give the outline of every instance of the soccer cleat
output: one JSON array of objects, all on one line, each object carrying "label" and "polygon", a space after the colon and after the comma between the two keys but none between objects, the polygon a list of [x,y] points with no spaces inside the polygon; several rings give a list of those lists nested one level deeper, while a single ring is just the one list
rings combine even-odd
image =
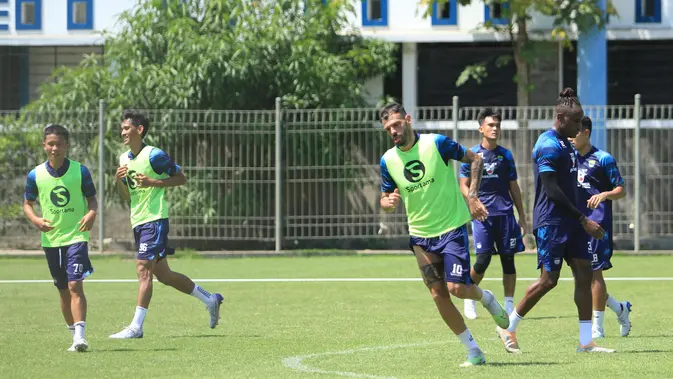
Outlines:
[{"label": "soccer cleat", "polygon": [[510,332],[505,329],[496,326],[496,332],[507,352],[514,354],[519,354],[521,353],[516,336],[516,332]]},{"label": "soccer cleat", "polygon": [[597,339],[604,338],[605,336],[603,328],[593,325],[592,330],[592,339]]},{"label": "soccer cleat", "polygon": [[139,338],[143,338],[143,333],[142,329],[137,329],[130,326],[128,326],[121,331],[115,334],[110,335],[109,338],[114,339],[124,339]]},{"label": "soccer cleat", "polygon": [[615,353],[616,351],[617,350],[600,347],[599,348],[593,340],[592,342],[585,346],[579,345],[576,352],[601,353]]},{"label": "soccer cleat", "polygon": [[486,363],[485,356],[480,350],[479,353],[473,356],[468,355],[468,357],[466,361],[459,366],[460,367],[462,368],[475,366],[479,365],[483,365]]},{"label": "soccer cleat", "polygon": [[82,338],[80,339],[75,340],[71,348],[74,348],[75,351],[80,352],[84,352],[88,350],[88,344],[86,340]]},{"label": "soccer cleat", "polygon": [[464,299],[464,313],[465,317],[471,320],[473,320],[477,318],[476,309],[476,301],[468,299]]},{"label": "soccer cleat", "polygon": [[492,293],[488,290],[484,290],[484,292],[488,292],[492,297],[492,301],[484,307],[489,311],[496,323],[499,327],[505,329],[509,327],[509,316],[505,310]]},{"label": "soccer cleat", "polygon": [[218,325],[220,318],[220,308],[223,301],[224,300],[222,294],[216,293],[212,296],[210,304],[206,308],[210,314],[210,328],[214,328]]},{"label": "soccer cleat", "polygon": [[74,343],[70,346],[71,347],[66,350],[69,352],[75,352],[77,351],[75,347],[75,343],[73,342]]},{"label": "soccer cleat", "polygon": [[631,328],[631,323],[629,318],[632,306],[630,302],[626,301],[621,303],[622,308],[622,312],[617,318],[620,325],[620,332],[622,337],[625,337],[629,335]]}]

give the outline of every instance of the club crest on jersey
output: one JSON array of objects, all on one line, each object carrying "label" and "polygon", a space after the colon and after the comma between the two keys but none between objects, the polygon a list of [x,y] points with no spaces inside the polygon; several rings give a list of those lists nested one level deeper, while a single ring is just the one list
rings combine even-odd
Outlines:
[{"label": "club crest on jersey", "polygon": [[597,163],[596,160],[591,159],[589,160],[588,161],[588,166],[591,168],[593,168],[596,164]]},{"label": "club crest on jersey", "polygon": [[497,160],[502,162],[504,159],[504,157],[500,155],[499,155],[495,158],[499,159]]}]

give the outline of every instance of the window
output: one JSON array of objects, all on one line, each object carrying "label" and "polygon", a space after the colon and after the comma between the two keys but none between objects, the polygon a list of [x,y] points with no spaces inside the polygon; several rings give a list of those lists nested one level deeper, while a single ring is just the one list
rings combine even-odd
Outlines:
[{"label": "window", "polygon": [[42,0],[16,0],[16,30],[41,30],[42,26],[41,24],[42,18]]},{"label": "window", "polygon": [[447,2],[439,4],[437,0],[433,4],[432,21],[432,25],[457,25],[457,0],[448,0]]},{"label": "window", "polygon": [[388,14],[387,10],[388,6],[388,0],[362,0],[362,22],[363,26],[387,26],[388,22]]},{"label": "window", "polygon": [[661,0],[635,0],[636,12],[636,23],[661,23]]},{"label": "window", "polygon": [[68,8],[67,12],[68,22],[67,21],[68,30],[93,30],[93,0],[68,0]]},{"label": "window", "polygon": [[490,5],[485,5],[485,13],[484,20],[485,22],[489,21],[493,24],[497,25],[501,25],[508,24],[509,21],[506,17],[507,10],[509,9],[509,3],[507,2],[497,3],[499,2],[494,2]]}]

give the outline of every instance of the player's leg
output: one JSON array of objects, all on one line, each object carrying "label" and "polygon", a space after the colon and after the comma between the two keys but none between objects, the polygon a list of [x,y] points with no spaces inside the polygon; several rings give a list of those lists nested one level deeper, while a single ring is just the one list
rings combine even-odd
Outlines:
[{"label": "player's leg", "polygon": [[187,276],[170,269],[166,256],[159,259],[155,266],[154,273],[158,281],[164,284],[172,287],[183,293],[188,294],[202,301],[205,305],[210,314],[210,327],[215,328],[219,322],[220,316],[220,308],[223,301],[222,295],[218,293],[212,294],[195,283]]},{"label": "player's leg", "polygon": [[606,284],[603,277],[603,269],[594,269],[593,273],[592,284],[593,319],[592,330],[592,339],[604,338],[604,319],[605,307],[607,299],[607,291]]},{"label": "player's leg", "polygon": [[506,215],[498,216],[495,225],[494,224],[497,237],[496,244],[499,253],[503,274],[503,283],[505,302],[505,307],[509,314],[513,313],[514,305],[514,296],[516,285],[516,269],[514,259],[514,255],[525,250],[521,229],[513,213]]},{"label": "player's leg", "polygon": [[579,325],[579,345],[577,349],[578,352],[599,352],[606,353],[615,352],[613,350],[597,347],[592,338],[592,307],[593,303],[592,286],[593,279],[592,258],[593,256],[591,248],[590,237],[581,230],[576,230],[570,234],[566,252],[567,261],[572,270],[575,285],[574,300],[578,311]]},{"label": "player's leg", "polygon": [[73,338],[73,346],[76,351],[85,351],[89,348],[85,337],[86,315],[87,311],[87,303],[83,288],[83,280],[93,273],[93,268],[89,259],[88,252],[88,245],[85,241],[62,248],[67,251],[67,268],[68,288],[71,300],[71,311],[73,318],[75,332]]},{"label": "player's leg", "polygon": [[465,346],[468,354],[468,360],[462,365],[469,366],[486,363],[483,353],[477,344],[471,333],[465,324],[462,316],[451,300],[450,295],[445,282],[445,271],[442,257],[438,254],[430,253],[425,250],[428,246],[428,239],[412,237],[411,246],[415,256],[425,284],[429,290],[431,295],[442,318],[446,324]]},{"label": "player's leg", "polygon": [[527,288],[525,295],[510,315],[509,326],[507,329],[497,329],[497,333],[504,345],[507,351],[513,353],[521,353],[516,336],[516,332],[519,324],[530,310],[551,290],[557,285],[563,260],[563,256],[567,238],[559,229],[559,226],[544,226],[535,230],[537,248],[538,250],[538,264],[537,268],[541,270],[540,277]]},{"label": "player's leg", "polygon": [[[486,270],[490,263],[494,245],[494,241],[492,237],[491,222],[491,216],[483,222],[476,220],[472,221],[472,230],[474,241],[476,256],[476,261],[474,265],[470,270],[470,276],[473,283],[479,284],[483,278]],[[464,299],[464,314],[469,319],[477,319],[476,304],[476,300]]]},{"label": "player's leg", "polygon": [[612,239],[609,235],[602,240],[591,239],[592,255],[592,267],[594,271],[592,288],[593,296],[593,307],[594,311],[593,320],[593,329],[592,333],[594,339],[604,337],[604,313],[606,304],[617,316],[617,319],[620,325],[620,332],[621,336],[627,336],[630,332],[631,326],[630,319],[631,303],[627,301],[619,302],[607,292],[607,286],[603,276],[603,272],[612,268],[611,260],[612,254]]},{"label": "player's leg", "polygon": [[[57,248],[44,248],[45,256],[54,285],[58,289],[60,306],[63,317],[70,332],[73,338],[75,330],[73,316],[71,310],[71,300],[70,293],[68,289],[67,272],[66,273],[65,255],[61,253],[61,248],[55,247]],[[74,350],[71,345],[72,351]]]}]

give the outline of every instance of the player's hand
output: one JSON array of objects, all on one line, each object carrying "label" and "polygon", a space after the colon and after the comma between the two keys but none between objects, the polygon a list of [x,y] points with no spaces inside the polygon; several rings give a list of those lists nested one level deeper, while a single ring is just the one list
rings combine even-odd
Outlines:
[{"label": "player's hand", "polygon": [[603,228],[599,224],[594,221],[587,218],[584,218],[581,224],[585,231],[594,238],[600,240],[604,238],[605,232]]},{"label": "player's hand", "polygon": [[38,218],[34,221],[34,225],[41,231],[46,233],[54,229],[54,227],[50,226],[51,221],[44,218]]},{"label": "player's hand", "polygon": [[468,197],[468,204],[471,215],[473,219],[480,221],[485,221],[488,216],[488,212],[482,202],[476,197]]},{"label": "player's hand", "polygon": [[126,165],[121,167],[120,167],[116,170],[115,179],[118,181],[120,181],[127,176],[128,171],[128,167]]},{"label": "player's hand", "polygon": [[395,209],[399,203],[401,199],[398,188],[395,188],[394,191],[384,198],[384,200],[381,205],[384,210],[391,211]]},{"label": "player's hand", "polygon": [[606,200],[607,196],[608,195],[604,192],[592,196],[587,202],[587,204],[588,208],[592,209],[596,209],[600,203]]},{"label": "player's hand", "polygon": [[135,181],[138,188],[145,188],[155,186],[155,180],[140,173],[137,173],[134,178],[134,182]]},{"label": "player's hand", "polygon": [[78,223],[80,226],[78,230],[81,232],[85,232],[91,230],[96,217],[96,213],[93,211],[89,211]]},{"label": "player's hand", "polygon": [[528,226],[527,221],[525,216],[521,216],[521,214],[519,220],[519,225],[521,229],[521,232],[522,236],[525,236],[527,232],[528,228]]}]

